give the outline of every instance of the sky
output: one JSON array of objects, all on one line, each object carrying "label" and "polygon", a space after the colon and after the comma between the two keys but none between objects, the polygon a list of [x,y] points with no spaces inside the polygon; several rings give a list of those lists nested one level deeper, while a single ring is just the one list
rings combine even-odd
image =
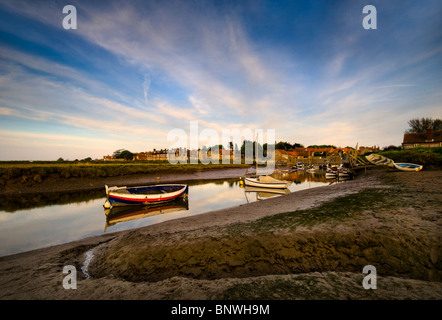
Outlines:
[{"label": "sky", "polygon": [[[177,129],[191,137],[191,124],[198,123],[198,135],[207,128],[221,134],[223,130],[275,130],[275,140],[307,145],[328,144],[339,146],[401,145],[408,120],[419,117],[442,118],[442,2],[438,0],[412,1],[385,1],[367,0],[345,1],[261,1],[257,0],[225,1],[205,0],[171,1],[40,1],[0,0],[0,160],[42,160],[100,158],[122,148],[135,152],[171,147],[170,133]],[[362,13],[366,4],[376,7],[376,29],[365,29],[362,22],[370,13]],[[62,13],[68,3],[76,8],[76,29],[64,29],[63,19],[72,24],[72,12]],[[197,135],[200,146],[210,142]]]}]

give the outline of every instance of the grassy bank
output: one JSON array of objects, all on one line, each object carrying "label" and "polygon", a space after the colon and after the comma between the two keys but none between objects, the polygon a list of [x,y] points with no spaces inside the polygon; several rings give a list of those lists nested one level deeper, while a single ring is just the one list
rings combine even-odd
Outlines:
[{"label": "grassy bank", "polygon": [[396,162],[403,162],[410,163],[423,164],[425,168],[442,168],[442,147],[436,148],[429,148],[415,147],[417,148],[406,150],[399,150],[383,151],[378,153],[382,155],[391,159]]},{"label": "grassy bank", "polygon": [[92,179],[122,176],[137,174],[148,174],[165,172],[172,173],[189,173],[204,170],[209,170],[231,168],[244,168],[248,166],[243,164],[179,164],[173,165],[168,162],[90,162],[88,163],[80,162],[0,162],[0,186],[4,186],[8,182],[13,181],[24,184],[37,184],[42,182],[48,178],[58,179],[83,178],[88,178]]},{"label": "grassy bank", "polygon": [[[431,183],[434,177],[440,177],[440,171],[411,174],[382,172],[383,185],[365,189],[359,193],[340,196],[309,209],[271,215],[249,222],[241,222],[223,226],[214,226],[202,230],[169,234],[146,234],[133,232],[121,237],[96,256],[91,272],[97,279],[111,273],[116,277],[133,283],[147,281],[162,281],[175,277],[181,277],[203,280],[256,277],[272,275],[306,274],[311,280],[310,274],[315,272],[326,273],[332,272],[360,274],[365,265],[374,265],[382,276],[425,281],[440,282],[442,278],[442,261],[439,254],[440,246],[437,241],[440,229],[440,183]],[[256,290],[250,291],[251,295],[245,293],[250,289],[249,284],[231,287],[219,297],[224,299],[255,298],[268,299],[274,287],[294,288],[293,281],[281,277],[274,281],[258,285]],[[300,292],[293,294],[279,290],[280,298],[295,298]]]}]

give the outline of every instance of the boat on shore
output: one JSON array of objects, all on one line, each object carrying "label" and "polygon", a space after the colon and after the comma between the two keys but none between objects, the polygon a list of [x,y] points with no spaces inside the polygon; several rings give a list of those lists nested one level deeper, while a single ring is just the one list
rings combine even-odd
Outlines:
[{"label": "boat on shore", "polygon": [[184,197],[188,195],[188,185],[180,184],[165,184],[163,185],[140,186],[134,187],[116,187],[118,186],[111,187],[105,186],[107,200],[105,204],[105,208],[108,208],[112,206],[137,205],[146,205],[163,203],[175,200],[180,197]]},{"label": "boat on shore", "polygon": [[391,165],[393,162],[393,160],[384,156],[379,155],[375,154],[371,154],[364,157],[371,163],[375,165]]},{"label": "boat on shore", "polygon": [[404,171],[418,171],[422,170],[423,166],[423,165],[408,163],[394,163],[393,161],[393,165],[396,169]]},{"label": "boat on shore", "polygon": [[373,164],[378,165],[387,165],[388,167],[395,168],[402,171],[419,171],[423,169],[423,165],[416,164],[410,163],[396,163],[391,159],[384,156],[373,154],[371,154],[365,157]]}]

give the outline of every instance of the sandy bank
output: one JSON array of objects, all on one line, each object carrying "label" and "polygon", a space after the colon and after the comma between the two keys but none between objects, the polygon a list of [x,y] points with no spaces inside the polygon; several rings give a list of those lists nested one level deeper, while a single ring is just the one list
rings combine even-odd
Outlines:
[{"label": "sandy bank", "polygon": [[[0,299],[442,299],[442,257],[441,252],[442,205],[441,185],[442,171],[423,171],[416,173],[388,173],[383,170],[374,170],[349,182],[300,191],[281,197],[167,222],[134,230],[93,237],[70,243],[11,256],[0,258]],[[368,264],[376,266],[378,275],[378,290],[365,290],[362,286],[362,267]],[[61,284],[65,275],[61,272],[66,265],[76,266],[78,281],[76,290],[65,290]],[[81,271],[86,253],[91,248],[94,255],[88,268],[89,278],[85,278]]]}]

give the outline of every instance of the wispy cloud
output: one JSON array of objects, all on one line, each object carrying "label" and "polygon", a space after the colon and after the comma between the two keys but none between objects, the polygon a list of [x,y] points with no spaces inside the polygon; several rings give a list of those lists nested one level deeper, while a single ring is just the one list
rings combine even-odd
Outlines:
[{"label": "wispy cloud", "polygon": [[[430,1],[429,8],[411,3],[374,1],[379,13],[378,30],[369,32],[361,27],[362,7],[359,2],[347,1],[326,8],[332,10],[325,15],[312,3],[280,4],[278,10],[295,19],[272,18],[266,4],[193,2],[183,1],[152,2],[136,1],[125,3],[116,1],[102,2],[72,1],[77,8],[78,30],[64,30],[61,25],[63,16],[60,2],[5,1],[0,6],[5,18],[3,25],[8,40],[0,44],[0,122],[11,132],[25,132],[34,143],[33,133],[55,135],[51,130],[63,129],[68,141],[94,136],[119,142],[130,141],[135,151],[167,146],[167,133],[174,128],[188,129],[189,121],[198,120],[200,127],[217,130],[237,128],[275,128],[277,139],[310,144],[352,144],[357,140],[362,143],[398,144],[409,116],[421,113],[430,116],[438,116],[441,80],[436,74],[441,70],[440,20],[441,6],[437,1]],[[403,25],[403,16],[410,16],[409,25]],[[45,141],[58,146],[55,141],[46,137]],[[398,4],[403,15],[396,14]],[[306,29],[312,36],[304,36]]]}]

